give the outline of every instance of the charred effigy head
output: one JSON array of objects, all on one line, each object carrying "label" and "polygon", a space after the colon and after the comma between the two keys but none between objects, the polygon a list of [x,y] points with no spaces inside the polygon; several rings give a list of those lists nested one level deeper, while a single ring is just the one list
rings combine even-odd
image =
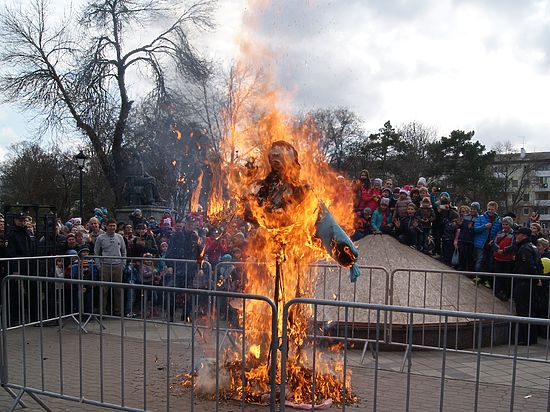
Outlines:
[{"label": "charred effigy head", "polygon": [[272,171],[276,173],[281,177],[286,176],[294,177],[300,171],[300,164],[298,161],[298,152],[291,144],[285,141],[274,141],[272,144],[268,154],[269,163]]}]

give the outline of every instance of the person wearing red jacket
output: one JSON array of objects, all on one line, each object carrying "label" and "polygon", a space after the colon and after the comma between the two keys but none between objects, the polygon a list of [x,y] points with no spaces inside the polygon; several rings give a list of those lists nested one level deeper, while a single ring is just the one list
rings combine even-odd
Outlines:
[{"label": "person wearing red jacket", "polygon": [[382,180],[378,178],[373,179],[373,184],[371,188],[367,190],[364,200],[365,206],[373,211],[377,209],[379,206],[382,195]]},{"label": "person wearing red jacket", "polygon": [[165,210],[159,222],[159,226],[162,233],[165,233],[174,231],[176,226],[176,221],[174,217],[172,216],[171,211],[170,209],[165,209]]},{"label": "person wearing red jacket", "polygon": [[[493,245],[494,269],[495,273],[512,273],[514,266],[515,243],[515,239],[512,228],[513,223],[513,219],[507,216],[501,220],[502,230],[497,233]],[[511,277],[496,276],[495,281],[495,294],[501,301],[508,301],[511,293]]]}]

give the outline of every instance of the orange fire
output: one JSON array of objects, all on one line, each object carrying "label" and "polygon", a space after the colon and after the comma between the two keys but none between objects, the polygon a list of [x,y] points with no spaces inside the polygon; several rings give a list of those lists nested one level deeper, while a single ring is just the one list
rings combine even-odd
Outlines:
[{"label": "orange fire", "polygon": [[196,185],[192,192],[192,194],[190,200],[190,206],[189,208],[192,213],[197,213],[199,208],[199,204],[200,196],[202,188],[202,183],[204,172],[201,170],[199,175],[197,179]]},{"label": "orange fire", "polygon": [[[208,207],[209,216],[235,214],[256,223],[245,250],[247,257],[245,266],[246,282],[243,292],[268,296],[276,302],[278,309],[278,338],[282,332],[282,312],[284,304],[293,298],[313,296],[313,288],[316,283],[316,274],[307,268],[310,264],[328,256],[315,234],[321,203],[325,204],[345,230],[352,227],[352,206],[350,197],[343,197],[344,190],[341,179],[328,165],[318,147],[317,132],[310,120],[300,123],[276,108],[277,92],[271,91],[255,104],[263,109],[263,115],[240,118],[223,143],[223,163],[224,180],[232,201],[222,201],[221,176],[215,177]],[[306,335],[313,329],[311,309],[305,306],[293,306],[289,315],[289,342],[287,364],[287,387],[293,403],[319,403],[330,398],[337,403],[354,401],[355,397],[351,391],[351,370],[343,380],[342,362],[338,354],[324,357],[319,348],[316,356],[315,395],[312,394],[313,380],[311,349]],[[229,387],[222,389],[222,397],[240,399],[244,390],[245,399],[258,402],[269,392],[270,339],[271,310],[263,301],[247,301],[245,314],[239,311],[240,321],[245,315],[246,359],[239,358],[243,350],[227,349],[225,367],[231,377]],[[258,201],[258,188],[271,169],[267,153],[274,141],[287,141],[297,150],[299,166],[286,178],[300,195],[295,199],[289,193],[285,207],[273,209]],[[277,357],[277,380],[280,381],[280,351]],[[243,388],[241,368],[245,364],[245,384]],[[276,289],[276,278],[280,282]]]},{"label": "orange fire", "polygon": [[[349,233],[353,226],[352,201],[344,185],[348,185],[328,164],[318,145],[319,133],[312,118],[299,120],[279,109],[283,94],[270,84],[268,77],[257,76],[253,78],[254,84],[247,85],[237,71],[245,69],[240,64],[231,75],[240,81],[229,86],[230,101],[235,104],[225,109],[227,132],[221,145],[221,170],[214,173],[213,185],[208,201],[207,211],[209,217],[238,216],[254,223],[245,251],[245,279],[244,292],[267,296],[274,300],[278,309],[277,334],[280,339],[282,331],[282,313],[284,304],[295,297],[312,297],[317,275],[308,268],[313,262],[329,257],[316,235],[316,225],[322,203],[327,207],[344,230]],[[294,305],[289,314],[289,342],[286,374],[288,402],[318,404],[330,398],[337,403],[350,403],[356,399],[351,390],[351,370],[344,379],[342,360],[338,353],[323,354],[319,347],[316,352],[315,391],[313,395],[312,349],[307,336],[314,328],[310,306]],[[226,350],[224,368],[230,375],[228,386],[221,389],[221,397],[239,399],[244,394],[245,400],[259,402],[270,390],[269,367],[272,361],[277,363],[277,384],[281,378],[281,355],[279,351],[276,359],[270,359],[271,323],[271,310],[265,302],[246,301],[245,313],[238,309],[241,325],[245,328],[246,348],[230,348]],[[266,203],[258,201],[258,189],[271,170],[268,155],[273,142],[286,141],[297,150],[299,165],[286,177],[295,192],[282,194],[286,201],[284,207],[266,207]],[[250,58],[254,48],[248,43],[243,42],[243,49]],[[242,368],[244,364],[245,383],[242,382]],[[258,78],[264,79],[264,83],[258,85]],[[240,359],[243,352],[246,359]]]}]

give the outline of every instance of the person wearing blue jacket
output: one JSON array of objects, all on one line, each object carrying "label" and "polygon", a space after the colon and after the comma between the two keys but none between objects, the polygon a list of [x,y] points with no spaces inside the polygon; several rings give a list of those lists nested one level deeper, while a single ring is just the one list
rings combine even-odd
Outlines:
[{"label": "person wearing blue jacket", "polygon": [[380,205],[374,212],[371,219],[371,225],[372,229],[375,234],[392,234],[393,232],[392,214],[389,208],[389,198],[381,198]]},{"label": "person wearing blue jacket", "polygon": [[[500,219],[497,213],[498,205],[494,200],[487,203],[487,211],[479,216],[475,221],[474,226],[474,240],[475,262],[474,270],[477,272],[492,271],[492,245],[496,236],[501,230],[502,228]],[[484,285],[491,288],[490,279],[484,279]]]}]

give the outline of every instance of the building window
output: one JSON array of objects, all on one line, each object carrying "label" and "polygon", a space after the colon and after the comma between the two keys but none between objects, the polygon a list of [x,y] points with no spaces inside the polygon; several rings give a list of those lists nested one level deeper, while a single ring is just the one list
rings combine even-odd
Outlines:
[{"label": "building window", "polygon": [[518,180],[516,179],[512,179],[511,184],[512,187],[514,188],[518,188]]},{"label": "building window", "polygon": [[523,208],[523,214],[525,215],[529,215],[530,211],[529,212],[529,208]]},{"label": "building window", "polygon": [[531,199],[529,199],[530,197],[528,193],[522,195],[524,196],[522,197],[523,201],[527,202]]}]

